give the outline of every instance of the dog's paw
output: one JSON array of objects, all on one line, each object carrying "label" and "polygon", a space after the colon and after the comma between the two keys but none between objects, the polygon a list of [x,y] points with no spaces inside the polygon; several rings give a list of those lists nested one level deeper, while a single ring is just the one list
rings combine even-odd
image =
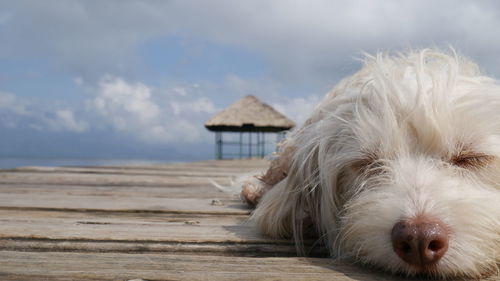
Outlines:
[{"label": "dog's paw", "polygon": [[252,206],[256,206],[264,194],[267,189],[268,189],[265,183],[262,182],[262,181],[255,177],[251,177],[243,182],[242,185],[241,198],[247,203]]}]

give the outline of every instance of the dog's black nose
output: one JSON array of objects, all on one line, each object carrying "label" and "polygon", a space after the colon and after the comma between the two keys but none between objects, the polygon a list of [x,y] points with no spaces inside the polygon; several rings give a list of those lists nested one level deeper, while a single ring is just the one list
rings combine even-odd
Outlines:
[{"label": "dog's black nose", "polygon": [[414,218],[398,222],[393,227],[391,235],[393,248],[396,253],[402,260],[411,265],[424,267],[432,265],[438,262],[444,255],[448,248],[448,233],[446,225],[440,220],[422,215]]}]

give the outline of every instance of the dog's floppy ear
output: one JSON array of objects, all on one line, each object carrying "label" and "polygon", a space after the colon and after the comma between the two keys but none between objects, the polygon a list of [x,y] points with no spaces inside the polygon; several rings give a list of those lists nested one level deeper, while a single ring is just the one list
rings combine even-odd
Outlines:
[{"label": "dog's floppy ear", "polygon": [[[312,226],[316,227],[313,231],[319,234],[325,233],[322,226],[325,223],[329,224],[329,230],[336,221],[336,188],[332,188],[330,182],[321,182],[321,179],[319,163],[324,161],[318,158],[319,152],[319,146],[313,146],[308,149],[304,148],[297,150],[291,158],[291,162],[287,177],[277,184],[265,194],[258,206],[252,217],[261,231],[275,238],[294,238],[300,253],[302,246],[304,231],[310,231]],[[328,178],[323,175],[323,179]]]},{"label": "dog's floppy ear", "polygon": [[293,183],[297,174],[293,166],[296,147],[290,145],[284,140],[279,147],[279,156],[271,162],[270,167],[260,179],[265,184],[272,187],[265,193],[252,217],[261,231],[275,238],[289,238],[293,236],[293,228],[297,221],[295,212],[301,208],[300,199],[300,192],[293,190],[297,187]]},{"label": "dog's floppy ear", "polygon": [[287,178],[285,178],[266,193],[259,204],[257,208],[253,213],[252,218],[256,223],[259,229],[266,234],[276,238],[289,238],[293,236],[293,225],[295,221],[294,214],[298,208],[299,194],[296,192],[291,192],[289,187]]},{"label": "dog's floppy ear", "polygon": [[252,217],[260,231],[275,238],[284,239],[293,238],[297,247],[298,253],[303,254],[303,240],[304,232],[308,230],[312,226],[311,217],[308,211],[309,206],[303,192],[295,188],[290,181],[293,177],[287,177],[267,192],[259,204]]}]

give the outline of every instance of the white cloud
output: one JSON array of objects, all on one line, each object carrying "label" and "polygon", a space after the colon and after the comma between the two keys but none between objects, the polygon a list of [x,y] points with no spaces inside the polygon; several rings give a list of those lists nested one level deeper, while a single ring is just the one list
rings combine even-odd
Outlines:
[{"label": "white cloud", "polygon": [[169,140],[170,136],[162,124],[162,115],[159,107],[151,100],[151,89],[147,86],[141,83],[129,83],[121,78],[107,75],[98,83],[97,96],[87,102],[87,106],[90,111],[94,111],[99,117],[99,121],[110,126],[115,130],[131,134],[141,139],[152,142]]},{"label": "white cloud", "polygon": [[160,109],[151,99],[151,89],[142,83],[129,84],[121,78],[107,75],[99,81],[98,90],[98,94],[94,99],[89,102],[89,105],[108,122],[119,130],[127,130],[128,126],[138,127],[155,123],[160,120]]},{"label": "white cloud", "polygon": [[63,109],[61,110],[57,110],[55,113],[56,119],[53,119],[54,127],[59,129],[60,130],[66,130],[76,132],[82,132],[87,130],[88,128],[88,123],[84,121],[76,121],[75,118],[74,114],[71,110],[67,109]]},{"label": "white cloud", "polygon": [[175,87],[171,90],[181,96],[186,96],[187,94],[187,92],[185,88],[181,87]]},{"label": "white cloud", "polygon": [[[87,108],[99,116],[98,120],[119,132],[127,134],[146,142],[157,143],[188,142],[200,142],[205,130],[202,126],[200,118],[206,118],[206,114],[213,113],[216,109],[209,98],[203,97],[186,101],[178,101],[173,97],[169,97],[169,102],[160,100],[161,95],[153,95],[154,89],[142,83],[130,83],[119,77],[107,75],[99,83],[96,96],[92,99],[87,101]],[[170,105],[171,112],[166,105]]]},{"label": "white cloud", "polygon": [[60,108],[56,106],[47,106],[46,103],[18,97],[13,93],[0,92],[0,125],[9,128],[15,128],[24,126],[40,130],[62,131],[82,132],[88,130],[88,124],[84,121],[80,121],[76,120],[74,112],[68,108]]},{"label": "white cloud", "polygon": [[19,115],[27,115],[28,113],[25,104],[17,98],[14,94],[6,92],[1,92],[0,90],[0,108],[4,113],[7,112],[11,112],[15,113]]},{"label": "white cloud", "polygon": [[17,127],[18,115],[26,115],[27,113],[25,105],[18,101],[15,95],[10,93],[4,92],[0,92],[0,125],[9,128],[13,128]]}]

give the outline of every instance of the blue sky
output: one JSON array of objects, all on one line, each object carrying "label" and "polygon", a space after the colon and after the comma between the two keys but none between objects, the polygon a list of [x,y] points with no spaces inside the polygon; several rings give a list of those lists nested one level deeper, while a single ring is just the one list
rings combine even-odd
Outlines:
[{"label": "blue sky", "polygon": [[500,77],[500,5],[493,1],[281,1],[208,1],[86,0],[0,1],[0,157],[40,157],[143,158],[171,160],[190,160],[211,158],[213,154],[213,136],[203,128],[204,121],[221,109],[247,94],[252,94],[281,111],[299,124],[304,121],[323,95],[343,77],[356,71],[361,66],[357,60],[363,52],[394,51],[412,48],[453,46],[461,53],[474,59],[486,73],[496,78]]}]

